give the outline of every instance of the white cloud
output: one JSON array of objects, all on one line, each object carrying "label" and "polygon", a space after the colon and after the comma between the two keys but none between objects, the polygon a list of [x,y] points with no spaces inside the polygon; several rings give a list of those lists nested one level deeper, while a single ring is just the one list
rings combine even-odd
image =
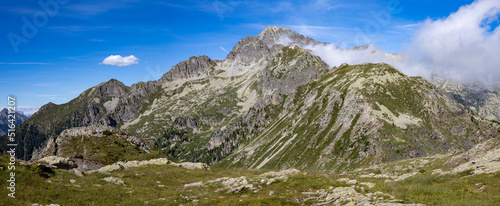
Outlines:
[{"label": "white cloud", "polygon": [[0,64],[13,65],[50,65],[49,63],[45,63],[33,62],[0,62]]},{"label": "white cloud", "polygon": [[330,66],[332,67],[339,66],[344,63],[350,64],[350,65],[366,63],[380,63],[384,62],[392,65],[399,66],[401,63],[401,57],[397,55],[388,54],[373,45],[368,45],[361,47],[349,49],[342,48],[331,44],[321,44],[313,46],[309,45],[304,48],[310,49],[312,54],[318,56]]},{"label": "white cloud", "polygon": [[123,57],[119,55],[112,55],[106,58],[105,58],[101,64],[119,66],[127,66],[134,65],[138,64],[139,60],[138,58],[133,55],[127,56],[128,57]]},{"label": "white cloud", "polygon": [[[310,49],[312,54],[319,56],[331,67],[341,65],[342,63],[357,64],[368,62],[373,63],[385,62],[391,64],[407,75],[414,76],[421,76],[428,78],[433,74],[462,83],[472,83],[478,82],[488,85],[500,83],[500,26],[495,27],[498,23],[500,15],[500,0],[477,0],[473,3],[462,7],[456,12],[443,19],[429,19],[421,23],[403,25],[398,29],[410,29],[417,28],[412,41],[404,51],[407,55],[397,55],[387,54],[373,45],[369,45],[360,49],[345,49],[332,44],[308,45],[304,48]],[[289,45],[294,43],[290,38],[284,36],[275,43]],[[307,33],[308,29],[323,30],[323,27],[306,27],[300,31]]]},{"label": "white cloud", "polygon": [[476,82],[478,81],[487,84],[494,83],[500,80],[500,27],[491,28],[491,23],[497,21],[500,13],[500,1],[496,0],[478,0],[469,5],[463,6],[456,12],[445,18],[434,20],[428,19],[417,32],[413,41],[408,51],[414,59],[408,64],[406,70],[413,71],[418,71],[422,75],[427,75],[433,73],[446,78],[465,83]]},{"label": "white cloud", "polygon": [[[367,45],[360,47],[349,49],[344,48],[331,44],[320,44],[314,45],[313,44],[304,46],[304,49],[308,49],[311,50],[311,54],[318,56],[324,61],[331,67],[337,67],[345,63],[352,65],[356,64],[367,63],[380,63],[385,62],[397,66],[401,65],[401,56],[397,55],[388,54],[373,45]],[[287,46],[298,43],[296,43],[286,35],[280,37],[275,43],[280,44]]]}]

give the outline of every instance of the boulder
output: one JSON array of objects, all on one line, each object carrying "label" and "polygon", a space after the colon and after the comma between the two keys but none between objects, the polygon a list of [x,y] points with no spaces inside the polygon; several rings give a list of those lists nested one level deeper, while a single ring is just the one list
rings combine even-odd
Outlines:
[{"label": "boulder", "polygon": [[104,173],[108,173],[114,171],[120,170],[124,170],[126,168],[123,165],[119,164],[115,164],[117,163],[110,165],[108,165],[97,170],[97,172]]},{"label": "boulder", "polygon": [[74,161],[67,158],[55,156],[48,156],[36,161],[40,163],[45,163],[49,165],[50,166],[60,169],[64,169],[68,170],[70,169],[77,168],[78,166]]},{"label": "boulder", "polygon": [[197,163],[187,162],[184,162],[180,163],[172,163],[173,166],[177,166],[182,168],[191,169],[209,169],[209,166],[207,164],[203,163]]},{"label": "boulder", "polygon": [[104,180],[104,181],[118,185],[124,186],[125,184],[123,180],[119,178],[113,177],[107,177],[102,179]]}]

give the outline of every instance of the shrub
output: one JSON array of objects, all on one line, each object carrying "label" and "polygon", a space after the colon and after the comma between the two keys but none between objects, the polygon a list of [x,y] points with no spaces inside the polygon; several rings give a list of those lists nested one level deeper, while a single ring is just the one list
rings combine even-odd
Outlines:
[{"label": "shrub", "polygon": [[31,165],[29,169],[35,173],[33,174],[35,174],[41,177],[45,178],[49,178],[49,177],[54,175],[55,173],[52,168],[48,167],[44,165]]},{"label": "shrub", "polygon": [[114,133],[110,132],[112,131],[107,130],[103,131],[103,135],[108,136],[112,135]]}]

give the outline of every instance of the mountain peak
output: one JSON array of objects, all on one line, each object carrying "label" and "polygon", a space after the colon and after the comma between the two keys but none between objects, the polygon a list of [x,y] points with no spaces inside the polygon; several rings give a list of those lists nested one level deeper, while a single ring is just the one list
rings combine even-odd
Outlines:
[{"label": "mountain peak", "polygon": [[187,60],[181,62],[174,66],[166,73],[162,77],[159,81],[166,81],[196,77],[202,74],[211,70],[216,64],[216,62],[205,55],[199,56],[192,56]]},{"label": "mountain peak", "polygon": [[288,28],[281,27],[277,26],[268,26],[259,34],[255,37],[253,36],[249,36],[239,41],[237,45],[234,46],[231,52],[227,55],[226,59],[232,61],[236,60],[242,63],[247,64],[255,62],[272,53],[271,49],[273,45],[280,44],[286,46],[295,45],[303,48],[304,46],[314,44],[321,44],[310,37],[305,37],[294,31]]},{"label": "mountain peak", "polygon": [[115,79],[111,79],[106,82],[100,83],[99,85],[95,86],[96,90],[95,90],[99,96],[109,95],[110,96],[120,96],[126,93],[128,89],[128,87],[121,82]]},{"label": "mountain peak", "polygon": [[282,44],[286,46],[291,45],[296,45],[302,47],[308,45],[322,44],[320,42],[316,41],[312,38],[301,35],[299,33],[288,28],[276,26],[268,26],[256,37],[262,41],[270,47],[275,44]]},{"label": "mountain peak", "polygon": [[105,82],[103,82],[99,85],[115,84],[123,84],[122,82],[116,79],[113,78]]},{"label": "mountain peak", "polygon": [[261,40],[267,37],[272,36],[280,37],[284,34],[296,33],[296,32],[290,29],[284,27],[274,26],[268,26],[258,35],[256,36]]}]

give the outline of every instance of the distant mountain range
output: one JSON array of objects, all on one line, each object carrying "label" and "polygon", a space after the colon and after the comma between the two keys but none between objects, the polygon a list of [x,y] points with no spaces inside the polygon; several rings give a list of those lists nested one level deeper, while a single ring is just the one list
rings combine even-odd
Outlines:
[{"label": "distant mountain range", "polygon": [[[5,108],[0,111],[0,136],[1,136],[5,135],[8,131],[9,129],[9,125],[8,110]],[[28,119],[28,117],[18,112],[15,113],[16,120],[15,125],[20,125],[20,124]]]},{"label": "distant mountain range", "polygon": [[40,109],[39,107],[31,107],[21,106],[17,108],[17,112],[21,114],[26,115],[28,117],[30,117]]},{"label": "distant mountain range", "polygon": [[[286,28],[278,27],[267,27],[259,35],[246,37],[238,42],[224,60],[213,60],[206,56],[192,57],[174,66],[158,80],[134,84],[129,87],[114,78],[87,90],[66,104],[58,105],[51,103],[45,105],[34,115],[18,127],[16,134],[20,139],[18,157],[26,160],[39,158],[46,154],[61,154],[49,150],[57,147],[61,133],[71,128],[100,125],[109,126],[137,138],[175,160],[201,162],[222,167],[237,167],[274,169],[293,168],[314,170],[343,171],[350,169],[403,159],[466,151],[481,142],[497,137],[500,133],[498,119],[497,95],[486,98],[474,98],[476,93],[467,91],[464,86],[452,90],[438,82],[434,84],[420,77],[409,77],[386,63],[330,66],[321,58],[312,54],[307,46],[325,44]],[[353,48],[353,50],[371,49],[366,46]],[[399,55],[383,54],[396,59]],[[288,39],[286,45],[281,44],[284,38]],[[1,150],[7,150],[3,141]],[[489,103],[477,102],[483,99]],[[372,55],[381,55],[378,51]]]}]

